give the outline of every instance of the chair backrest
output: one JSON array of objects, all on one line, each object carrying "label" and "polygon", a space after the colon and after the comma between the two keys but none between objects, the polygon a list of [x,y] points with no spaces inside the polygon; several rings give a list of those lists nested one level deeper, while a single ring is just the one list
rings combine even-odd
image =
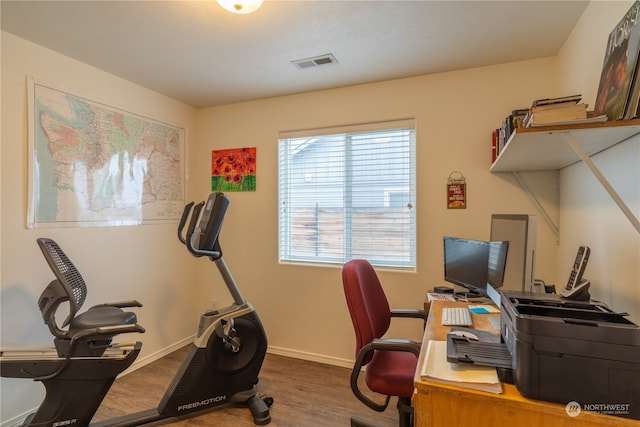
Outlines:
[{"label": "chair backrest", "polygon": [[[77,269],[56,242],[48,238],[38,238],[37,242],[46,260],[56,277],[42,294],[39,301],[39,306],[45,320],[50,328],[55,327],[55,311],[62,302],[69,301],[69,313],[62,325],[63,328],[68,325],[83,305],[87,295],[87,290],[86,283]],[[53,326],[49,322],[54,322]]]},{"label": "chair backrest", "polygon": [[[388,330],[391,320],[390,307],[374,268],[367,260],[351,260],[344,265],[342,271],[343,286],[348,307],[356,334],[356,356],[364,345],[370,343],[373,339],[382,337]],[[367,359],[364,364],[369,363]]]}]

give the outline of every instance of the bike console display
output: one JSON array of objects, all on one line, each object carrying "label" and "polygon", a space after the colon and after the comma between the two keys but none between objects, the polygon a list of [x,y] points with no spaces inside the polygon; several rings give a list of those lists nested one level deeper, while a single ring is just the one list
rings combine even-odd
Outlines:
[{"label": "bike console display", "polygon": [[206,202],[200,223],[200,245],[199,249],[207,251],[217,250],[214,247],[219,235],[223,222],[223,221],[229,202],[228,198],[221,192],[211,193]]},{"label": "bike console display", "polygon": [[[226,211],[229,204],[229,200],[224,193],[217,192],[210,194],[206,202],[201,202],[195,205],[191,202],[185,206],[179,226],[178,233],[181,242],[185,244],[191,253],[195,256],[208,256],[214,259],[221,257],[221,251],[218,239]],[[186,233],[186,237],[182,237],[182,232],[190,213],[191,215],[188,228]]]}]

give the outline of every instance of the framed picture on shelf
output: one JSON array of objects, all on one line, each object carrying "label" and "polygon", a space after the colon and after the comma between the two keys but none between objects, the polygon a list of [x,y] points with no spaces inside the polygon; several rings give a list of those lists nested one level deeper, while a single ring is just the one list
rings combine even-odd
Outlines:
[{"label": "framed picture on shelf", "polygon": [[635,117],[640,96],[640,84],[637,71],[640,48],[640,1],[636,1],[609,35],[594,111],[595,116],[605,114],[609,120],[629,119]]}]

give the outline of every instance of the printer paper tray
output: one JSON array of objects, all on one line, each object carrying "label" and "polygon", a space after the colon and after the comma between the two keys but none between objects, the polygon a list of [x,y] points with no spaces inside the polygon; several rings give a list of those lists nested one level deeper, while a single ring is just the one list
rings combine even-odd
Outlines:
[{"label": "printer paper tray", "polygon": [[449,334],[447,337],[447,360],[451,363],[473,363],[478,365],[512,369],[512,358],[505,343],[499,343],[476,341],[470,340],[466,338]]}]

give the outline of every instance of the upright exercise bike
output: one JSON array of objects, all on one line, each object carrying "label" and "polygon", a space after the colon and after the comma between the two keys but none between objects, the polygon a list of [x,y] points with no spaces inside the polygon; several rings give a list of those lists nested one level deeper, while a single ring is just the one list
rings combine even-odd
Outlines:
[{"label": "upright exercise bike", "polygon": [[[113,343],[112,338],[123,333],[141,333],[146,331],[137,322],[136,314],[122,309],[142,306],[136,301],[97,305],[77,315],[87,295],[86,285],[81,275],[60,247],[52,239],[40,238],[37,242],[56,277],[45,289],[39,299],[38,304],[44,319],[54,337],[54,347],[35,349],[0,350],[1,377],[26,378],[42,382],[46,390],[45,398],[35,413],[29,415],[21,426],[55,427],[62,426],[120,427],[141,425],[171,418],[185,418],[227,404],[248,405],[256,425],[267,425],[271,420],[269,409],[274,400],[268,396],[260,396],[257,391],[258,376],[266,353],[267,339],[258,315],[242,295],[223,259],[218,238],[229,201],[223,193],[212,193],[206,202],[186,205],[178,227],[178,238],[195,257],[207,257],[215,263],[233,299],[231,306],[202,313],[195,339],[157,408],[96,423],[90,422],[117,376],[132,364],[141,350],[142,342]],[[56,321],[56,311],[65,301],[69,307],[69,313],[60,327]],[[184,229],[190,215],[189,225],[183,238]]]}]

